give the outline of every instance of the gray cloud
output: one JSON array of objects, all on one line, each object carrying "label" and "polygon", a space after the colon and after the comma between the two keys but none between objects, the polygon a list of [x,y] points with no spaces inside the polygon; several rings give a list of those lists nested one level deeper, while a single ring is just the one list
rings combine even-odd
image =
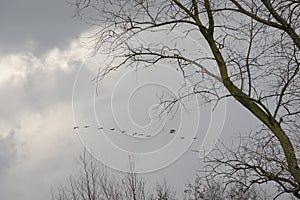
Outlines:
[{"label": "gray cloud", "polygon": [[25,0],[27,1],[19,0],[15,0],[11,1],[5,1],[1,2],[0,13],[0,26],[1,30],[0,43],[0,51],[4,52],[33,51],[37,54],[44,53],[47,49],[55,47],[65,48],[69,41],[73,39],[81,33],[87,26],[86,24],[79,20],[72,18],[74,14],[74,7],[62,0]]},{"label": "gray cloud", "polygon": [[[69,64],[67,68],[63,68],[58,65],[47,66],[43,66],[44,62],[40,61],[38,57],[31,62],[28,62],[28,66],[21,72],[25,74],[20,77],[14,77],[10,80],[6,80],[0,84],[0,95],[3,97],[0,104],[0,193],[0,199],[30,199],[35,200],[42,199],[46,199],[50,192],[51,187],[59,183],[61,179],[65,179],[75,165],[73,162],[81,146],[76,137],[72,131],[72,125],[71,98],[74,79],[78,68],[78,63],[72,63],[76,61],[66,62]],[[17,126],[21,127],[17,129],[10,128]],[[11,129],[8,134],[4,131]],[[86,74],[87,77],[92,74]],[[82,91],[83,96],[85,91]],[[29,184],[23,184],[29,182]]]},{"label": "gray cloud", "polygon": [[3,120],[18,118],[18,116],[33,112],[41,112],[46,109],[56,104],[61,103],[66,103],[70,104],[71,97],[72,93],[72,86],[76,71],[74,69],[70,71],[66,71],[58,69],[51,71],[46,70],[36,69],[23,79],[9,85],[4,84],[0,85],[0,95],[4,97],[2,100],[0,107],[1,109],[0,119],[5,119]]},{"label": "gray cloud", "polygon": [[15,140],[16,140],[15,134],[15,130],[10,130],[8,134],[5,136],[0,137],[0,173],[7,168],[8,168],[12,165],[15,160],[17,156],[16,144]]}]

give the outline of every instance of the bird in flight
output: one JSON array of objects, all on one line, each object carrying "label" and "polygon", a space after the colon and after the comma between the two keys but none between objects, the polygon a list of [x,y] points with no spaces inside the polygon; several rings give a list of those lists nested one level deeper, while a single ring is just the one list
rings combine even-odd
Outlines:
[{"label": "bird in flight", "polygon": [[113,131],[116,129],[114,128],[109,129],[112,131]]},{"label": "bird in flight", "polygon": [[104,128],[102,127],[98,127],[98,130],[102,130]]},{"label": "bird in flight", "polygon": [[124,133],[127,131],[125,130],[120,131],[123,133]]},{"label": "bird in flight", "polygon": [[133,132],[133,136],[134,136],[138,133],[136,131],[134,134]]},{"label": "bird in flight", "polygon": [[198,138],[199,137],[194,137],[191,139],[195,139],[194,140]]},{"label": "bird in flight", "polygon": [[184,139],[186,137],[181,136],[180,139]]},{"label": "bird in flight", "polygon": [[88,127],[90,126],[87,125],[83,126],[83,128],[90,128]]},{"label": "bird in flight", "polygon": [[176,130],[174,129],[170,129],[169,134],[171,134],[175,133]]},{"label": "bird in flight", "polygon": [[79,126],[74,126],[73,128],[74,130],[79,128]]}]

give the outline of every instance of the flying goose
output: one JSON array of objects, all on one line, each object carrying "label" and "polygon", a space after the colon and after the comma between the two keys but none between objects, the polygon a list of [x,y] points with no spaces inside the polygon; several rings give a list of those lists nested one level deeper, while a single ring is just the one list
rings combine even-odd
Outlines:
[{"label": "flying goose", "polygon": [[169,134],[171,134],[175,133],[176,130],[174,129],[170,129]]}]

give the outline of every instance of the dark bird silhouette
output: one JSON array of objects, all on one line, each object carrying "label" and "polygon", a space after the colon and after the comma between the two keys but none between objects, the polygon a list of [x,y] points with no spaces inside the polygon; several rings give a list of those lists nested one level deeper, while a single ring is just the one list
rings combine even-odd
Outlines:
[{"label": "dark bird silhouette", "polygon": [[90,126],[87,125],[83,126],[83,128],[90,128],[88,127]]},{"label": "dark bird silhouette", "polygon": [[98,127],[98,130],[102,130],[104,128],[102,127]]},{"label": "dark bird silhouette", "polygon": [[134,136],[138,133],[136,131],[134,134],[133,132],[133,136]]},{"label": "dark bird silhouette", "polygon": [[191,139],[197,139],[199,137],[194,137]]},{"label": "dark bird silhouette", "polygon": [[116,129],[114,128],[109,129],[112,131],[113,131]]},{"label": "dark bird silhouette", "polygon": [[74,130],[79,128],[79,126],[74,126],[73,128]]},{"label": "dark bird silhouette", "polygon": [[123,133],[124,133],[127,131],[125,130],[120,131]]},{"label": "dark bird silhouette", "polygon": [[175,133],[176,130],[174,129],[170,129],[169,134],[171,134]]},{"label": "dark bird silhouette", "polygon": [[180,139],[184,139],[186,137],[181,136],[183,137],[180,137]]}]

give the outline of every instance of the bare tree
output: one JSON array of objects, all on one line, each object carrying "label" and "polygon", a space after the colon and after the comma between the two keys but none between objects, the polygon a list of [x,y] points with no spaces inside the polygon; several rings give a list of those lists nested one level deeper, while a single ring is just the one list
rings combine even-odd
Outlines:
[{"label": "bare tree", "polygon": [[250,200],[254,199],[257,200],[261,200],[265,199],[262,194],[259,193],[257,189],[254,186],[250,189],[245,191],[245,185],[241,182],[230,185],[228,185],[220,180],[215,178],[213,179],[206,179],[209,177],[197,177],[194,183],[192,184],[188,184],[184,192],[185,194],[185,199],[192,200]]},{"label": "bare tree", "polygon": [[79,161],[81,169],[81,173],[79,174],[77,178],[71,176],[68,180],[68,186],[66,186],[60,185],[55,192],[53,189],[52,195],[52,199],[63,200],[76,200],[85,199],[94,200],[99,199],[99,198],[102,194],[101,195],[101,190],[99,188],[100,184],[98,184],[99,179],[100,175],[98,170],[97,172],[97,167],[94,161],[88,157],[86,151],[84,151],[84,152],[80,157]]},{"label": "bare tree", "polygon": [[131,159],[130,162],[130,171],[123,174],[119,179],[112,175],[109,175],[107,169],[96,161],[88,152],[84,151],[80,157],[79,161],[80,171],[77,173],[69,177],[67,184],[58,186],[58,187],[52,190],[52,199],[55,200],[129,200],[175,200],[175,193],[167,183],[166,179],[161,183],[157,183],[155,192],[150,192],[150,190],[146,188],[146,184],[145,179],[136,173],[134,163]]},{"label": "bare tree", "polygon": [[[113,176],[108,174],[107,169],[99,164],[87,151],[84,151],[80,157],[79,162],[80,169],[79,173],[74,175],[70,177],[66,185],[60,185],[57,189],[52,191],[52,199],[55,200],[114,200],[119,200],[132,199],[127,197],[131,197],[142,192],[141,189],[145,190],[143,179],[137,176],[137,174],[130,172],[124,175],[123,179],[117,179]],[[129,181],[127,182],[128,179],[136,181],[135,182]],[[128,190],[129,187],[132,190]]]},{"label": "bare tree", "polygon": [[[247,109],[263,124],[253,139],[256,146],[247,146],[247,142],[243,143],[237,150],[229,150],[229,154],[221,159],[217,159],[213,169],[227,167],[225,172],[219,171],[217,175],[226,175],[229,183],[235,183],[235,177],[243,172],[249,180],[249,187],[253,182],[258,183],[275,182],[278,187],[278,195],[282,193],[289,193],[300,199],[299,137],[300,125],[300,90],[299,57],[300,39],[299,35],[300,27],[300,4],[298,0],[169,0],[75,0],[77,15],[84,14],[85,10],[95,14],[89,22],[98,27],[98,31],[92,37],[94,53],[107,54],[112,58],[105,68],[100,69],[96,79],[101,80],[110,72],[126,66],[142,67],[154,65],[158,63],[167,63],[178,68],[184,78],[200,73],[202,74],[189,90],[175,98],[163,101],[167,112],[181,100],[190,96],[201,95],[206,102],[217,102],[227,97],[232,97]],[[174,31],[183,31],[185,36],[181,38],[174,38],[173,42],[195,34],[205,41],[210,51],[209,55],[193,52],[193,56],[175,44],[162,41],[147,43],[144,35],[155,32],[171,35]],[[208,60],[213,61],[211,65],[201,64]],[[207,80],[212,82],[211,87],[207,87]],[[222,92],[218,88],[226,88],[226,93]]]},{"label": "bare tree", "polygon": [[146,200],[147,193],[145,187],[145,180],[141,178],[136,174],[135,169],[135,165],[131,158],[130,161],[130,172],[126,174],[125,178],[122,182],[124,183],[122,183],[124,190],[124,197],[127,197],[124,199],[141,200]]},{"label": "bare tree", "polygon": [[150,200],[175,200],[176,198],[176,193],[173,188],[170,185],[169,186],[166,178],[164,178],[159,184],[159,181],[156,185],[155,192],[149,199]]}]

